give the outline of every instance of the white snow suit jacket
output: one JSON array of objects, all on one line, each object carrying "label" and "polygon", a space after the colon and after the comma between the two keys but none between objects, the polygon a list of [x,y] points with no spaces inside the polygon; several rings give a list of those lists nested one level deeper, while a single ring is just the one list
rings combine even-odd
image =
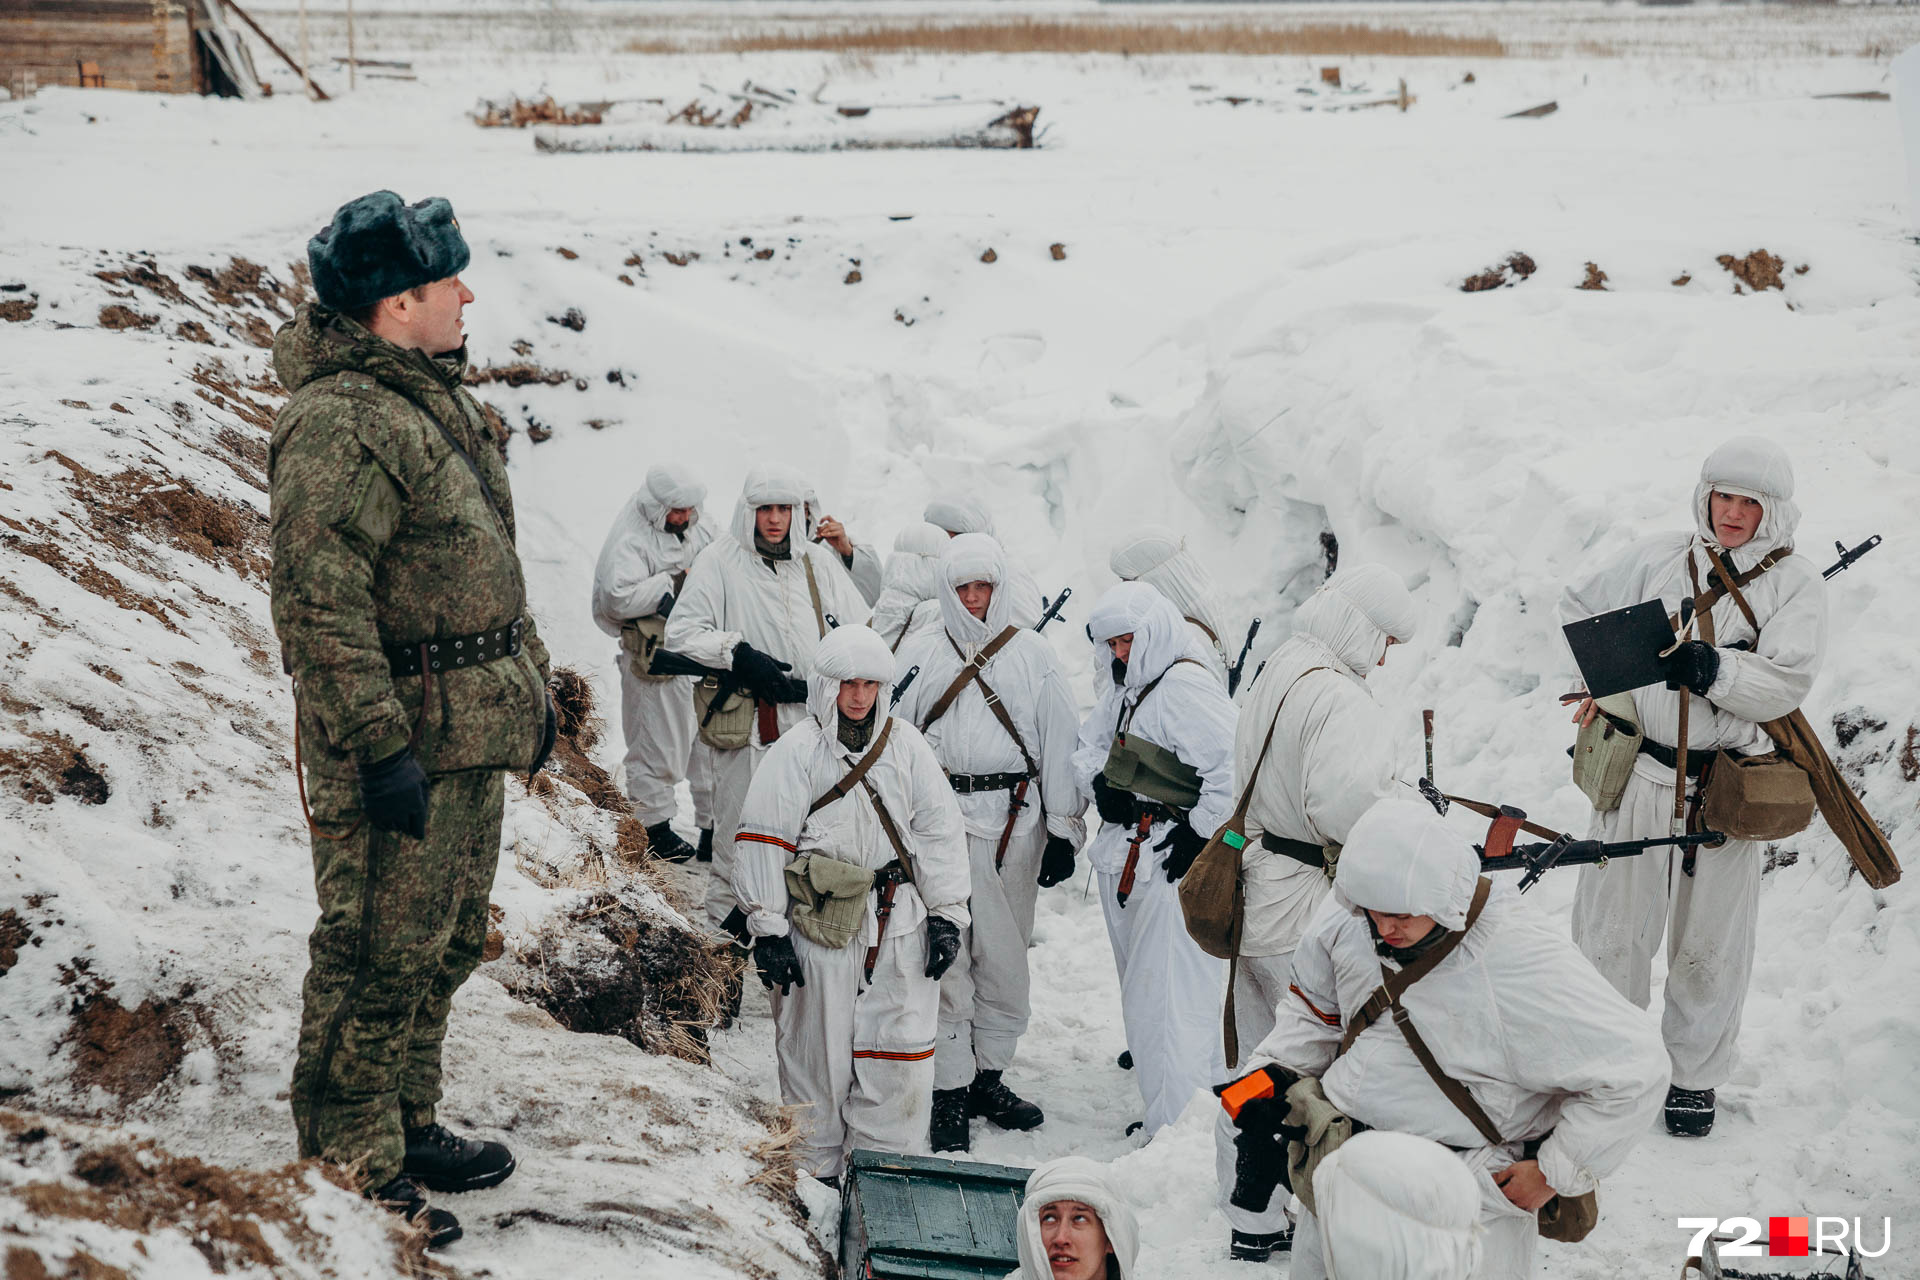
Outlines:
[{"label": "white snow suit jacket", "polygon": [[1264,832],[1314,845],[1343,844],[1358,817],[1395,788],[1394,753],[1389,720],[1369,691],[1364,678],[1386,651],[1386,640],[1408,641],[1414,634],[1415,610],[1399,579],[1381,566],[1362,565],[1340,571],[1294,613],[1295,633],[1270,657],[1242,706],[1235,748],[1235,777],[1249,778],[1272,726],[1272,746],[1256,779],[1248,813],[1248,843],[1242,860],[1246,918],[1240,954],[1258,957],[1292,952],[1329,886],[1325,871],[1264,847],[1257,838]]},{"label": "white snow suit jacket", "polygon": [[[1656,684],[1632,692],[1643,733],[1665,746],[1676,746],[1680,697],[1692,697],[1687,745],[1691,753],[1725,749],[1740,755],[1773,750],[1760,722],[1785,716],[1801,704],[1818,672],[1827,644],[1827,602],[1824,582],[1812,561],[1795,553],[1741,587],[1761,626],[1759,641],[1730,593],[1711,609],[1713,637],[1720,663],[1718,676],[1703,699]],[[1793,481],[1790,462],[1777,445],[1750,436],[1730,440],[1709,457],[1694,495],[1695,532],[1648,537],[1565,591],[1560,607],[1561,622],[1570,622],[1656,598],[1672,616],[1694,592],[1687,566],[1690,560],[1703,590],[1712,567],[1703,547],[1711,545],[1738,575],[1777,549],[1791,544],[1801,514],[1792,501]],[[1720,548],[1709,520],[1709,496],[1714,489],[1757,499],[1764,506],[1761,523],[1748,543],[1730,551]],[[1671,783],[1673,772],[1644,754],[1636,763],[1636,772]],[[1687,638],[1706,638],[1697,621]],[[1752,648],[1731,648],[1742,641]]]},{"label": "white snow suit jacket", "polygon": [[[608,635],[619,636],[624,621],[656,615],[662,597],[674,592],[673,576],[687,572],[698,554],[714,540],[700,507],[706,491],[688,469],[678,466],[657,466],[649,471],[646,485],[633,495],[616,518],[599,555],[594,576],[591,607],[595,624]],[[691,507],[696,512],[681,536],[666,531],[667,511]]]},{"label": "white snow suit jacket", "polygon": [[[1123,685],[1109,685],[1082,726],[1073,764],[1084,804],[1093,801],[1092,781],[1105,767],[1114,738],[1129,710],[1133,712],[1128,731],[1174,754],[1202,776],[1202,795],[1188,817],[1192,831],[1209,838],[1229,819],[1235,802],[1233,754],[1237,710],[1210,669],[1197,661],[1178,661],[1190,653],[1191,633],[1181,613],[1154,588],[1144,583],[1121,583],[1101,598],[1088,624],[1095,642],[1104,653],[1106,640],[1130,633],[1134,638]],[[1124,869],[1131,832],[1117,825],[1103,822],[1087,852],[1097,870],[1114,875]],[[1166,836],[1166,822],[1153,825],[1141,855]],[[1158,678],[1159,683],[1143,701],[1140,694]]]},{"label": "white snow suit jacket", "polygon": [[1029,1178],[1019,1212],[1017,1246],[1021,1267],[1009,1280],[1053,1280],[1053,1273],[1039,1220],[1041,1211],[1048,1205],[1071,1200],[1096,1210],[1122,1280],[1138,1280],[1139,1227],[1133,1210],[1117,1191],[1107,1167],[1085,1157],[1071,1156],[1054,1159],[1036,1168]]},{"label": "white snow suit jacket", "polygon": [[[834,614],[842,625],[863,623],[868,610],[836,552],[812,541],[813,523],[799,518],[807,492],[803,482],[783,469],[764,467],[750,471],[727,536],[717,538],[696,559],[666,628],[664,648],[715,668],[730,669],[735,646],[742,642],[791,665],[795,678],[807,678],[821,636],[802,558],[812,564],[823,613]],[[755,514],[758,506],[791,504],[797,514],[787,540],[792,552],[790,559],[768,560],[755,550]],[[781,705],[778,721],[783,732],[807,716],[803,703]],[[753,741],[760,741],[757,723]]]},{"label": "white snow suit jacket", "polygon": [[[753,779],[743,807],[736,840],[733,887],[753,935],[785,936],[791,903],[783,868],[800,853],[820,853],[877,871],[894,864],[897,856],[864,785],[809,815],[810,806],[842,780],[866,752],[847,748],[839,741],[836,699],[842,679],[876,679],[884,682],[875,705],[876,735],[887,717],[892,656],[878,636],[862,625],[839,629],[822,648],[821,667],[810,676],[805,718],[769,749]],[[888,936],[903,935],[921,925],[930,910],[964,928],[969,924],[970,867],[963,823],[954,795],[931,749],[913,726],[895,717],[885,750],[864,777],[879,795],[907,847],[913,880],[898,889],[888,927]],[[869,946],[877,940],[876,893],[870,895],[862,933],[848,945]]]},{"label": "white snow suit jacket", "polygon": [[[980,676],[995,693],[1040,771],[1013,829],[1016,837],[1032,830],[1044,818],[1048,833],[1069,839],[1077,849],[1084,840],[1083,802],[1073,768],[1080,720],[1050,644],[1038,633],[1020,628],[982,668]],[[964,534],[952,539],[941,558],[938,602],[944,625],[905,644],[896,656],[896,679],[916,664],[921,670],[894,713],[921,726],[936,702],[978,652],[1010,626],[1009,570],[1004,550],[989,534]],[[968,683],[940,719],[926,728],[926,738],[949,775],[976,775],[1027,772],[1021,750],[988,706],[978,681]],[[970,835],[996,840],[1005,829],[1009,792],[991,791],[958,796]],[[976,619],[959,600],[954,587],[979,580],[996,584],[984,620]]]},{"label": "white snow suit jacket", "polygon": [[906,526],[896,537],[893,551],[886,562],[883,585],[874,607],[870,626],[898,653],[909,637],[938,626],[940,611],[937,599],[939,559],[951,537],[937,526],[922,522]]},{"label": "white snow suit jacket", "polygon": [[[1496,885],[1481,916],[1455,949],[1404,994],[1402,1003],[1443,1070],[1466,1087],[1508,1144],[1551,1134],[1537,1156],[1545,1179],[1561,1195],[1583,1195],[1619,1166],[1662,1106],[1669,1066],[1657,1029],[1607,983],[1549,918],[1527,906],[1507,885]],[[1252,1055],[1250,1068],[1270,1063],[1320,1078],[1328,1098],[1338,1109],[1371,1127],[1412,1133],[1464,1150],[1486,1147],[1482,1135],[1427,1074],[1390,1015],[1375,1020],[1337,1060],[1343,1027],[1382,982],[1383,966],[1364,910],[1430,915],[1446,928],[1462,927],[1478,877],[1478,857],[1471,845],[1421,802],[1396,799],[1381,800],[1355,823],[1341,857],[1333,891],[1293,955],[1291,998],[1281,1003],[1274,1030]]]}]

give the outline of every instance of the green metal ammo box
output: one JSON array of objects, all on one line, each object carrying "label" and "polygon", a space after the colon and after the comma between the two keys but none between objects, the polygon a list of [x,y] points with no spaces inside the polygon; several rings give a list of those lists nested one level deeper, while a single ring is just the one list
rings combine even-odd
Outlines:
[{"label": "green metal ammo box", "polygon": [[865,1149],[853,1151],[846,1174],[841,1240],[841,1263],[843,1280],[1000,1280],[1019,1266],[1017,1248],[1018,1210],[1030,1170],[932,1157],[894,1155]]}]

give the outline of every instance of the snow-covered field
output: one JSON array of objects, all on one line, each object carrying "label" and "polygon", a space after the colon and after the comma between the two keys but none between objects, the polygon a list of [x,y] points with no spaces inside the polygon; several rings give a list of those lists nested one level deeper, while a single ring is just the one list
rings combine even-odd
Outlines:
[{"label": "snow-covered field", "polygon": [[[750,460],[800,464],[857,537],[885,544],[939,490],[978,492],[1045,590],[1076,589],[1055,645],[1085,687],[1084,621],[1117,534],[1143,520],[1181,527],[1269,650],[1323,567],[1320,534],[1403,573],[1422,607],[1422,634],[1374,678],[1417,758],[1419,708],[1436,708],[1441,782],[1577,825],[1552,606],[1567,575],[1636,535],[1679,525],[1701,456],[1730,433],[1766,434],[1794,454],[1807,550],[1884,533],[1887,546],[1832,585],[1832,655],[1806,706],[1907,862],[1920,861],[1919,421],[1920,269],[1893,104],[1814,95],[1891,89],[1887,56],[1920,38],[1920,18],[1881,10],[1694,9],[1677,16],[1620,6],[1353,6],[1354,14],[1560,43],[1539,58],[1429,59],[625,53],[610,39],[535,40],[555,9],[529,3],[510,42],[474,19],[367,18],[362,56],[415,59],[419,76],[314,105],[261,53],[279,92],[260,104],[58,90],[0,108],[0,900],[0,1100],[105,1121],[187,1155],[266,1169],[294,1156],[284,1100],[313,897],[257,545],[263,435],[242,398],[275,403],[244,317],[272,324],[271,283],[228,304],[192,267],[254,261],[290,291],[306,238],[341,201],[378,187],[451,197],[475,251],[468,328],[478,363],[565,370],[559,384],[481,389],[516,430],[510,456],[536,615],[557,661],[591,672],[611,707],[615,656],[586,613],[592,560],[615,509],[656,459],[702,467],[722,519]],[[1896,1248],[1871,1274],[1902,1276],[1920,1214],[1920,927],[1911,890],[1867,891],[1820,824],[1773,859],[1740,1069],[1707,1142],[1653,1134],[1602,1194],[1606,1216],[1582,1246],[1543,1245],[1542,1273],[1562,1278],[1672,1275],[1685,1250],[1675,1217],[1803,1214],[1893,1219]],[[445,1261],[493,1277],[819,1274],[803,1229],[751,1179],[775,1087],[764,999],[750,989],[743,1024],[714,1038],[716,1071],[560,1027],[503,992],[495,965],[462,993],[450,1042],[449,1116],[516,1144],[522,1172],[499,1190],[449,1201],[470,1230]],[[1144,1149],[1121,1133],[1138,1112],[1099,909],[1079,881],[1041,897],[1035,1024],[1010,1081],[1050,1115],[1032,1135],[976,1130],[976,1157],[1021,1165],[1072,1150],[1108,1160],[1145,1212],[1146,1275],[1227,1276],[1205,1098]],[[476,129],[464,114],[483,96],[688,100],[747,82],[850,103],[949,96],[1040,105],[1044,145],[1031,152],[542,156],[527,131]],[[515,789],[497,899],[513,946],[599,867],[610,821]],[[115,1026],[73,1033],[70,1011],[102,988],[177,1051],[165,1071],[109,1071]],[[0,1195],[0,1217],[64,1259],[78,1241],[135,1275],[187,1274],[41,1216]],[[320,1195],[310,1213],[336,1225],[340,1274],[366,1274],[379,1219]],[[209,550],[154,523],[184,490],[228,504]],[[1337,62],[1371,99],[1408,84],[1413,108],[1330,111],[1316,68]],[[1784,290],[1739,291],[1717,258],[1765,249],[1784,259]],[[1461,280],[1522,251],[1538,270],[1513,288],[1463,294]],[[680,4],[661,18],[735,29],[777,10]],[[1529,898],[1564,916],[1572,881],[1557,876]],[[0,1192],[28,1176],[0,1150]],[[102,307],[130,310],[136,328],[103,327]],[[291,48],[292,12],[263,12]],[[1553,99],[1550,117],[1500,118]]]}]

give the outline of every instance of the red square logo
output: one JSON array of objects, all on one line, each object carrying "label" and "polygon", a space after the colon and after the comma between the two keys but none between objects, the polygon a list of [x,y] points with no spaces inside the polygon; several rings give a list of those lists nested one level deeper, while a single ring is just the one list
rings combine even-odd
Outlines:
[{"label": "red square logo", "polygon": [[1769,1256],[1805,1257],[1809,1255],[1809,1217],[1770,1217],[1769,1222]]}]

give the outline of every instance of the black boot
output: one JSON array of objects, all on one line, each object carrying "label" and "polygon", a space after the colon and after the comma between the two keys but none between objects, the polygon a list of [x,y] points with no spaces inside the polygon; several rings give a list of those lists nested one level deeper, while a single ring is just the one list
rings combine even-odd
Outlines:
[{"label": "black boot", "polygon": [[425,1195],[412,1177],[401,1174],[368,1195],[383,1207],[425,1230],[427,1234],[426,1248],[437,1250],[461,1238],[463,1231],[456,1217],[446,1210],[430,1206]]},{"label": "black boot", "polygon": [[933,1090],[930,1129],[930,1146],[933,1152],[970,1151],[970,1128],[968,1112],[968,1088]]},{"label": "black boot", "polygon": [[1693,1090],[1671,1085],[1665,1098],[1665,1119],[1668,1132],[1675,1136],[1701,1137],[1710,1134],[1715,1118],[1715,1090]]},{"label": "black boot", "polygon": [[661,822],[646,828],[650,854],[656,859],[677,863],[682,863],[696,857],[696,850],[675,833],[668,822]]},{"label": "black boot", "polygon": [[406,1130],[403,1175],[431,1191],[453,1193],[485,1189],[505,1181],[515,1171],[515,1160],[508,1148],[499,1143],[462,1137],[435,1123]]},{"label": "black boot", "polygon": [[1116,1065],[1123,1070],[1132,1070],[1134,1065],[1133,1058],[1130,1050],[1123,1050],[1118,1056],[1116,1060]]},{"label": "black boot", "polygon": [[980,1070],[967,1091],[967,1111],[970,1116],[984,1118],[1001,1129],[1025,1131],[1038,1127],[1044,1122],[1043,1112],[1038,1106],[1019,1097],[1003,1083],[1001,1070]]},{"label": "black boot", "polygon": [[699,841],[695,857],[696,861],[703,863],[711,863],[713,856],[713,843],[714,833],[712,828],[701,828],[699,834]]},{"label": "black boot", "polygon": [[1230,1258],[1235,1261],[1266,1262],[1274,1252],[1290,1252],[1293,1232],[1290,1227],[1277,1232],[1264,1234],[1247,1233],[1236,1230],[1232,1231],[1230,1245]]}]

